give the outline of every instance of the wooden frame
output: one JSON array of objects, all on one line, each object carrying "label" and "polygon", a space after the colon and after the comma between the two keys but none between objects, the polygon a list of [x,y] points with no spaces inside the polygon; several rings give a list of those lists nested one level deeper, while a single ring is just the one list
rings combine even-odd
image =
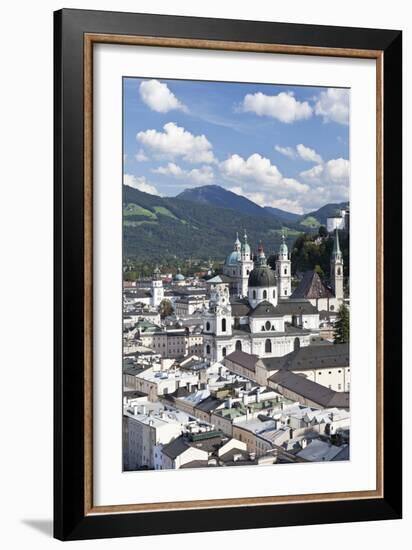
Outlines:
[{"label": "wooden frame", "polygon": [[[63,540],[111,536],[120,536],[253,527],[394,518],[401,515],[401,454],[399,448],[401,433],[401,337],[384,318],[400,318],[399,293],[393,290],[395,281],[399,289],[399,277],[392,268],[396,265],[400,274],[401,235],[401,32],[393,31],[250,22],[71,10],[63,10],[55,14],[55,384],[55,536]],[[92,146],[92,70],[93,44],[102,42],[182,48],[186,47],[208,49],[367,58],[375,59],[377,64],[377,156],[377,351],[377,487],[376,491],[200,501],[97,507],[93,505],[92,488],[92,327]],[[390,422],[384,416],[385,403],[389,402],[389,396],[396,398],[391,403],[391,430],[384,429]],[[390,135],[392,139],[384,141],[384,135]]]}]

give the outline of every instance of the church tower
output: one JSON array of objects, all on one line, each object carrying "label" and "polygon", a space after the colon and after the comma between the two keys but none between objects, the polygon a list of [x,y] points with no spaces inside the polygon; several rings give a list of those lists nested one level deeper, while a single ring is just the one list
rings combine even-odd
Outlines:
[{"label": "church tower", "polygon": [[232,351],[232,313],[231,309],[229,288],[227,284],[221,283],[215,283],[210,290],[210,298],[209,309],[203,315],[203,331],[204,353],[206,358],[210,361],[219,361]]},{"label": "church tower", "polygon": [[250,272],[253,270],[254,265],[251,253],[250,245],[248,244],[247,235],[245,229],[244,236],[244,240],[241,246],[240,272],[240,276],[238,292],[241,297],[247,297],[248,293],[248,281]]},{"label": "church tower", "polygon": [[285,241],[285,237],[286,236],[282,235],[282,242],[279,248],[278,257],[276,264],[277,281],[278,289],[278,295],[279,299],[289,297],[291,294],[291,261],[289,257],[288,249],[287,245]]},{"label": "church tower", "polygon": [[151,287],[151,305],[154,307],[158,307],[163,299],[164,297],[164,292],[160,269],[157,266],[153,273]]},{"label": "church tower", "polygon": [[335,236],[333,249],[331,259],[330,273],[331,277],[331,285],[334,291],[337,300],[343,300],[344,296],[343,289],[343,259],[342,254],[340,249],[339,238],[337,229],[335,229]]}]

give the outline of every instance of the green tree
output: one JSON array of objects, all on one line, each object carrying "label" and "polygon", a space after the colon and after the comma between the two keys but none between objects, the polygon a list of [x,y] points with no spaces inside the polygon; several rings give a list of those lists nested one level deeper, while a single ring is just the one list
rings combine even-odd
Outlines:
[{"label": "green tree", "polygon": [[174,311],[171,303],[169,299],[163,299],[160,304],[159,307],[160,315],[162,319],[171,315]]},{"label": "green tree", "polygon": [[321,225],[318,230],[318,235],[323,238],[327,237],[328,235],[328,233],[325,227]]},{"label": "green tree", "polygon": [[315,266],[314,270],[322,279],[324,276],[324,272],[320,265],[318,264],[316,265]]},{"label": "green tree", "polygon": [[339,316],[337,321],[335,325],[334,336],[334,344],[348,343],[349,341],[350,322],[349,321],[349,310],[343,303],[339,310]]}]

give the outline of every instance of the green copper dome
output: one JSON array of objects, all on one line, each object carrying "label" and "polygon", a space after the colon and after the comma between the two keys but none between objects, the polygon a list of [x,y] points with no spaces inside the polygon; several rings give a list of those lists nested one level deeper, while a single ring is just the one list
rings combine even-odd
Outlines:
[{"label": "green copper dome", "polygon": [[225,261],[225,265],[228,266],[237,266],[241,259],[241,255],[240,251],[233,250],[229,255],[228,255]]}]

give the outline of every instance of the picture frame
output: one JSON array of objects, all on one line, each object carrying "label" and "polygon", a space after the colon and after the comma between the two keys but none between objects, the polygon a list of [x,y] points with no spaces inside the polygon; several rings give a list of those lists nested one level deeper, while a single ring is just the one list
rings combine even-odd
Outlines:
[{"label": "picture frame", "polygon": [[[64,540],[133,536],[392,519],[400,519],[402,512],[402,337],[395,320],[401,319],[402,249],[402,31],[215,19],[64,9],[54,13],[54,111],[55,117],[54,184],[54,282],[55,286],[54,417],[54,537]],[[180,501],[178,495],[173,503],[95,506],[93,500],[93,127],[93,47],[100,43],[200,50],[250,52],[371,59],[376,61],[376,190],[377,292],[376,439],[377,473],[375,490],[330,494],[298,494],[287,496],[188,501]]]}]

